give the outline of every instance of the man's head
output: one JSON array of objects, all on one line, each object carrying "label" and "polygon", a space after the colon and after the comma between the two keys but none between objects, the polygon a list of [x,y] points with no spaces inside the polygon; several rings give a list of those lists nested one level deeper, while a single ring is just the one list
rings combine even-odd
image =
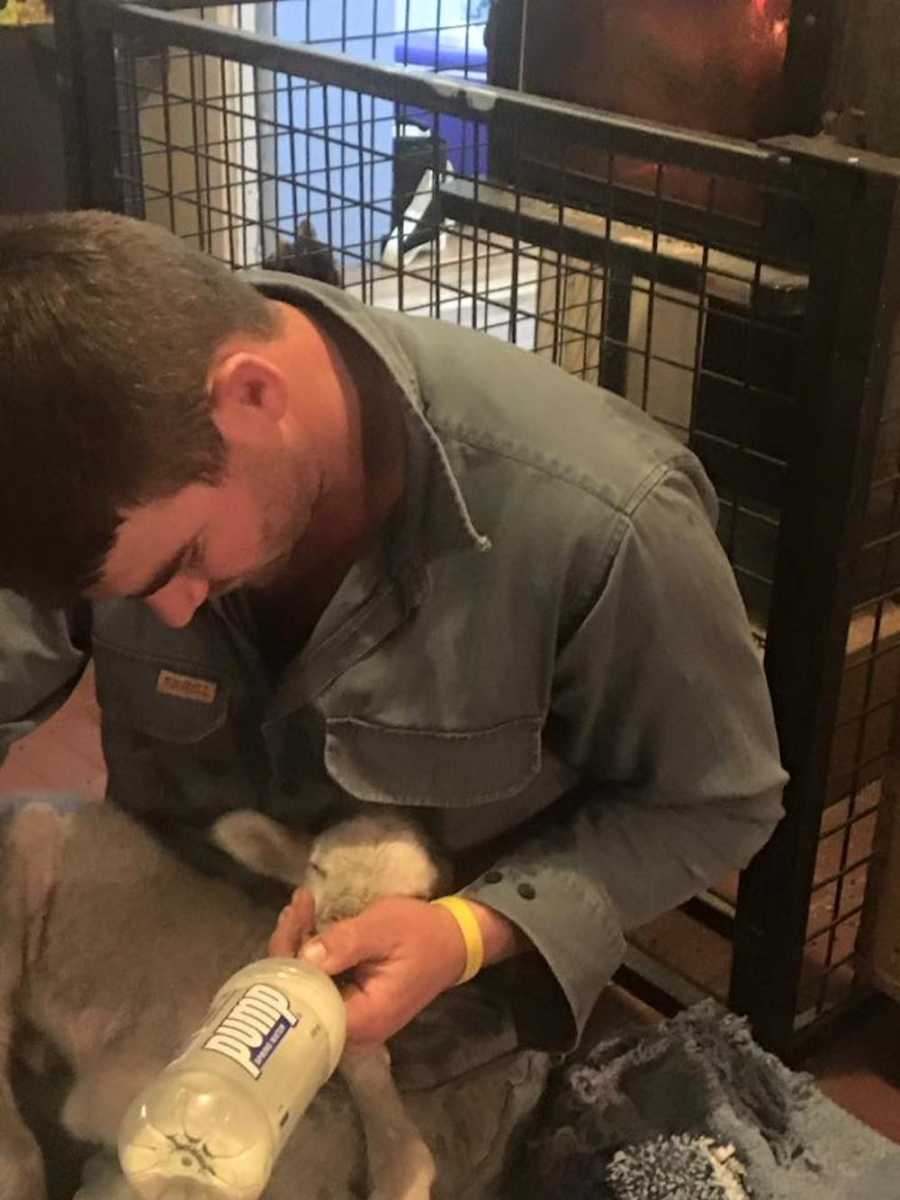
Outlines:
[{"label": "man's head", "polygon": [[[231,451],[227,429],[235,430],[246,470],[241,485],[267,474],[271,445],[240,410],[216,412],[209,374],[223,345],[250,346],[278,337],[275,308],[239,277],[158,227],[101,212],[0,219],[0,584],[44,600],[63,601],[97,586],[125,515],[152,506],[157,538],[165,519],[182,521],[184,534],[206,525],[212,493],[227,481]],[[228,361],[221,385],[227,398],[239,393],[272,400],[255,371],[253,354],[238,354]],[[136,581],[141,592],[155,580]],[[260,511],[258,525],[269,519]]]}]

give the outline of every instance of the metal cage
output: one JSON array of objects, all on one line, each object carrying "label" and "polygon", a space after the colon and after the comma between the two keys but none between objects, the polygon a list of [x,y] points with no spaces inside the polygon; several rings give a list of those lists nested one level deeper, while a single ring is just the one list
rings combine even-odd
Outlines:
[{"label": "metal cage", "polygon": [[887,780],[900,661],[900,266],[897,205],[900,164],[820,140],[792,136],[755,146],[496,89],[484,84],[483,6],[446,0],[280,0],[187,10],[179,1],[56,0],[69,130],[71,203],[123,211],[157,221],[234,267],[258,264],[286,251],[305,220],[332,253],[344,286],[371,303],[469,325],[553,359],[566,370],[626,395],[699,453],[721,496],[720,538],[729,555],[765,658],[789,783],[786,819],[746,872],[633,936],[627,975],[683,1002],[710,991],[751,1017],[759,1041],[783,1054],[798,1053],[805,1036],[865,995],[866,881],[879,846],[874,831],[894,800]]}]

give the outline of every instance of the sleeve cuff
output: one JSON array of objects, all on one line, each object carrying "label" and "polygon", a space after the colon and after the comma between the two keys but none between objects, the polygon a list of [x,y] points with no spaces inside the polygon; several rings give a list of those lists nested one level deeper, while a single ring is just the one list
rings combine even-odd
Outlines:
[{"label": "sleeve cuff", "polygon": [[565,1052],[575,1047],[600,995],[623,960],[626,945],[618,916],[604,886],[554,859],[550,853],[545,862],[519,856],[503,859],[464,888],[460,894],[495,910],[519,927],[535,946],[542,962],[529,955],[513,960],[513,1000],[523,1041],[538,1048]]}]

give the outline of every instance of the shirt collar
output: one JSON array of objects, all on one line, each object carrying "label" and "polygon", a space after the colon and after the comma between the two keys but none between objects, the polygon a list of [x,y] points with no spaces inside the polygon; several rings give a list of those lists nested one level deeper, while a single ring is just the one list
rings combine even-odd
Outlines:
[{"label": "shirt collar", "polygon": [[273,271],[251,270],[241,274],[267,297],[307,309],[312,305],[321,305],[367,343],[378,356],[396,383],[405,404],[409,437],[408,480],[401,523],[401,538],[410,552],[425,561],[463,550],[490,551],[491,541],[475,528],[460,483],[453,470],[446,451],[437,433],[426,417],[419,381],[412,363],[391,332],[378,319],[378,311],[338,288],[309,279]]}]

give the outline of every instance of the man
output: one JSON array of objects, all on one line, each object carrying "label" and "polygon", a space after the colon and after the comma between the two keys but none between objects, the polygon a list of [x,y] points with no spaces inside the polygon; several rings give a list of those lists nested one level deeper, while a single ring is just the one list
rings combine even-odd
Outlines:
[{"label": "man", "polygon": [[[737,588],[713,530],[714,494],[696,459],[632,406],[504,343],[448,325],[370,309],[330,286],[271,273],[237,277],[159,229],[106,214],[25,218],[0,225],[0,504],[7,515],[0,537],[0,728],[7,743],[61,704],[91,653],[95,662],[111,797],[196,858],[207,825],[227,808],[252,806],[311,829],[369,805],[400,805],[416,816],[454,863],[475,933],[446,908],[408,899],[385,900],[304,947],[331,974],[350,970],[349,1036],[360,1044],[387,1039],[461,977],[473,936],[500,973],[525,1039],[548,1048],[571,1048],[621,957],[624,932],[688,898],[752,857],[778,821],[783,783],[769,701]],[[301,896],[281,921],[272,946],[297,950],[308,919]]]}]

